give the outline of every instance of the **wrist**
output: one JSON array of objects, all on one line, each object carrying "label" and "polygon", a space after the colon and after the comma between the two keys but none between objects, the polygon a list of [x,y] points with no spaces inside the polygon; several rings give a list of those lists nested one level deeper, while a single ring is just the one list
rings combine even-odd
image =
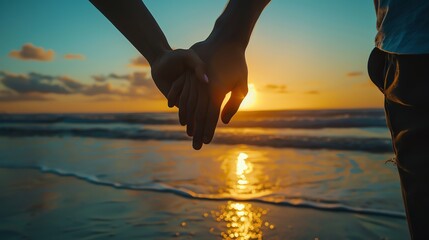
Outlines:
[{"label": "wrist", "polygon": [[153,52],[152,53],[151,59],[149,59],[145,57],[149,63],[149,65],[151,69],[151,71],[157,71],[157,68],[158,70],[160,66],[162,66],[165,61],[165,56],[167,56],[173,51],[170,47],[170,49],[162,47],[162,48],[157,49]]},{"label": "wrist", "polygon": [[[153,67],[154,64],[158,61],[165,55],[174,50],[169,46],[156,46],[158,47],[153,47],[150,56],[144,56],[147,60],[148,61],[150,66]],[[141,53],[144,52],[139,49],[138,49]]]},{"label": "wrist", "polygon": [[236,25],[231,23],[224,17],[220,16],[217,20],[212,31],[206,40],[207,42],[211,42],[215,45],[230,46],[228,47],[240,50],[244,52],[246,49],[249,41],[248,37],[247,39],[237,32],[237,27],[231,25]]},{"label": "wrist", "polygon": [[233,45],[238,48],[240,48],[244,51],[248,45],[252,31],[261,13],[270,0],[259,0],[255,1],[243,0],[230,0],[222,15],[218,18],[212,32],[207,40],[215,39],[217,41],[221,41],[225,44]]},{"label": "wrist", "polygon": [[141,49],[136,46],[135,46],[140,53],[145,57],[151,67],[159,61],[164,56],[174,50],[169,46],[162,45],[159,45],[155,46],[151,46],[151,48],[149,48],[146,46],[142,46],[142,49]]}]

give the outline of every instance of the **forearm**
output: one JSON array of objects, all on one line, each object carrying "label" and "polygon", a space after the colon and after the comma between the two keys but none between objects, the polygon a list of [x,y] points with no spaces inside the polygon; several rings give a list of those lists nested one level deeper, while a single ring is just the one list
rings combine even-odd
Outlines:
[{"label": "forearm", "polygon": [[224,11],[221,15],[217,20],[213,30],[209,37],[210,38],[215,38],[224,40],[237,45],[243,48],[243,51],[247,47],[251,34],[256,23],[260,15],[264,9],[268,4],[271,0],[230,0],[227,6]]},{"label": "forearm", "polygon": [[376,13],[377,14],[378,14],[379,0],[374,0],[374,5]]},{"label": "forearm", "polygon": [[151,64],[166,51],[171,50],[166,38],[159,26],[149,11],[141,0],[90,0],[91,3],[114,25]]}]

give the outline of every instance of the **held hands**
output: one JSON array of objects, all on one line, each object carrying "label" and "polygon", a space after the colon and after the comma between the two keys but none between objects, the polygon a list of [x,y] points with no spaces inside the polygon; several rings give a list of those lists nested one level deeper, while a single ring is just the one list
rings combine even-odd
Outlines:
[{"label": "held hands", "polygon": [[169,106],[178,106],[181,125],[187,125],[187,134],[193,137],[193,145],[194,149],[200,149],[203,143],[207,144],[212,140],[220,112],[221,105],[227,93],[231,91],[231,96],[222,112],[222,121],[227,124],[235,114],[247,93],[247,67],[244,53],[256,22],[263,10],[270,0],[249,1],[245,0],[230,0],[223,12],[216,22],[212,32],[207,39],[194,45],[188,50],[172,50],[160,27],[142,1],[136,0],[131,1],[97,0],[89,0],[117,28],[150,63],[153,80],[162,93],[168,98]]},{"label": "held hands", "polygon": [[[208,79],[204,69],[204,64],[194,51],[190,49],[189,50],[178,49],[174,50],[167,50],[162,53],[151,65],[151,71],[152,77],[156,85],[163,95],[167,97],[167,95],[175,79],[182,78],[181,76],[184,76],[184,73],[189,73],[189,76],[193,75],[192,76],[193,81],[198,82],[204,85],[207,85]],[[175,103],[172,105],[176,105]]]},{"label": "held hands", "polygon": [[179,107],[179,120],[182,125],[187,125],[187,134],[193,137],[193,148],[197,150],[201,148],[204,142],[206,144],[210,143],[213,137],[219,116],[221,105],[227,93],[231,91],[231,96],[222,111],[222,121],[227,124],[235,114],[248,91],[247,84],[247,67],[245,59],[244,48],[241,48],[233,43],[225,41],[218,41],[210,38],[206,40],[195,44],[191,48],[201,59],[205,64],[205,69],[209,78],[209,83],[199,80],[199,73],[205,71],[200,69],[201,63],[196,60],[194,56],[191,58],[197,63],[187,65],[194,67],[194,74],[190,71],[185,72],[173,83],[167,96],[168,100],[168,105],[171,107],[175,105]]}]

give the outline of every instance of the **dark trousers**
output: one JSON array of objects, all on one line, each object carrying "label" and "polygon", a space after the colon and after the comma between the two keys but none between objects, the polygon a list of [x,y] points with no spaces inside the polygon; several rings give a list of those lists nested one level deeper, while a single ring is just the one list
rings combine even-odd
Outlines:
[{"label": "dark trousers", "polygon": [[385,110],[387,123],[390,130],[398,169],[401,182],[402,192],[410,233],[412,239],[429,239],[429,54],[419,55],[402,55],[387,53],[375,48],[371,53],[368,63],[368,72],[371,79],[385,96]]}]

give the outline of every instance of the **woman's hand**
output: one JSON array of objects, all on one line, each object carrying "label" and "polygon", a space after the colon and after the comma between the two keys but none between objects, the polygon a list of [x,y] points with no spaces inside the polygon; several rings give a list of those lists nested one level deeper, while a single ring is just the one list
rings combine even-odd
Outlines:
[{"label": "woman's hand", "polygon": [[[204,85],[207,85],[208,79],[204,69],[205,64],[203,62],[193,50],[175,49],[177,50],[169,50],[165,51],[157,58],[153,62],[151,66],[151,72],[153,80],[160,91],[167,97],[168,93],[173,85],[174,85],[177,90],[181,91],[185,80],[186,76],[190,77]],[[169,107],[177,106],[176,101],[169,101]]]}]

